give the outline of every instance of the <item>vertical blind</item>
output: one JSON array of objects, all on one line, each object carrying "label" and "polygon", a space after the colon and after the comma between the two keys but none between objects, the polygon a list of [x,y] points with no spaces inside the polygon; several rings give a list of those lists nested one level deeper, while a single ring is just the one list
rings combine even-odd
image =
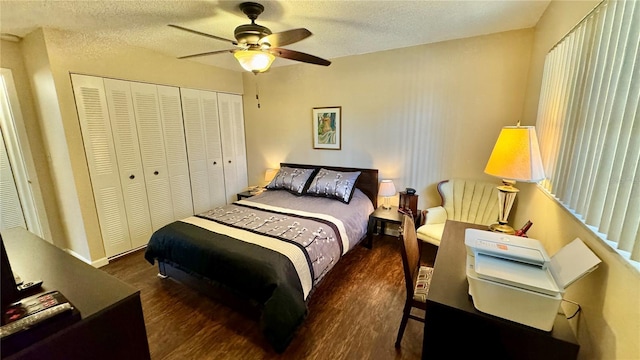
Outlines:
[{"label": "vertical blind", "polygon": [[540,184],[561,203],[636,266],[640,260],[640,125],[639,114],[640,80],[639,46],[640,40],[640,1],[606,1],[602,2],[546,55],[536,128],[540,136],[540,146],[547,179]]}]

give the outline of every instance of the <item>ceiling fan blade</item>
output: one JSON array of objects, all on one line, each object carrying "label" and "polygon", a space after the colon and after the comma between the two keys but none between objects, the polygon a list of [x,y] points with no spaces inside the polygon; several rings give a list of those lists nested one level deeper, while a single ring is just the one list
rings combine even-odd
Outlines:
[{"label": "ceiling fan blade", "polygon": [[294,29],[269,35],[260,39],[259,43],[267,42],[273,47],[277,47],[284,46],[300,41],[312,35],[310,31],[304,28],[297,28],[299,29]]},{"label": "ceiling fan blade", "polygon": [[172,24],[168,24],[168,26],[185,31],[200,35],[219,40],[232,43],[233,45],[237,45],[239,44],[235,41],[228,39],[209,34],[190,29],[182,27],[182,26]]},{"label": "ceiling fan blade", "polygon": [[238,50],[234,49],[227,49],[225,50],[221,50],[209,52],[202,53],[189,55],[178,57],[178,59],[184,59],[196,57],[212,55],[223,53],[232,53]]},{"label": "ceiling fan blade", "polygon": [[275,56],[292,60],[319,65],[326,66],[330,66],[331,62],[327,60],[308,54],[296,51],[280,48],[271,48],[266,50]]}]

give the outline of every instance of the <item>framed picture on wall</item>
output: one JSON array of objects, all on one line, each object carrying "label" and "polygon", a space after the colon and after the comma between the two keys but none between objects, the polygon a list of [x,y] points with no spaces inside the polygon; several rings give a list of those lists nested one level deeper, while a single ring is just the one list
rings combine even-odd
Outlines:
[{"label": "framed picture on wall", "polygon": [[313,128],[313,149],[324,149],[341,150],[341,106],[336,106],[334,107],[329,107],[313,108],[312,116]]}]

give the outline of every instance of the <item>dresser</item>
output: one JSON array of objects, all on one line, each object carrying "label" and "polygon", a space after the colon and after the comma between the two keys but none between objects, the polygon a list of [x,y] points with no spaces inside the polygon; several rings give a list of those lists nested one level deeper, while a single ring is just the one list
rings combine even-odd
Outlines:
[{"label": "dresser", "polygon": [[9,356],[8,359],[63,359],[67,360],[82,359],[150,359],[150,355],[139,292],[138,290],[114,277],[81,261],[35,235],[21,228],[12,228],[1,232],[13,272],[24,280],[43,280],[42,292],[56,290],[62,293],[80,313],[80,320],[65,326],[25,348]]}]

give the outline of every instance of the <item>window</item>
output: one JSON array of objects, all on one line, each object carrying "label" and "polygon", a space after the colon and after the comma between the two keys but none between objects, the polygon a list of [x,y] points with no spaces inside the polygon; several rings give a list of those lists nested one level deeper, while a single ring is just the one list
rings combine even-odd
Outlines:
[{"label": "window", "polygon": [[540,145],[547,179],[540,184],[560,202],[636,267],[640,268],[640,118],[639,114],[640,80],[639,46],[640,40],[640,1],[610,1],[606,0],[597,7],[546,55],[536,131],[540,134]]}]

